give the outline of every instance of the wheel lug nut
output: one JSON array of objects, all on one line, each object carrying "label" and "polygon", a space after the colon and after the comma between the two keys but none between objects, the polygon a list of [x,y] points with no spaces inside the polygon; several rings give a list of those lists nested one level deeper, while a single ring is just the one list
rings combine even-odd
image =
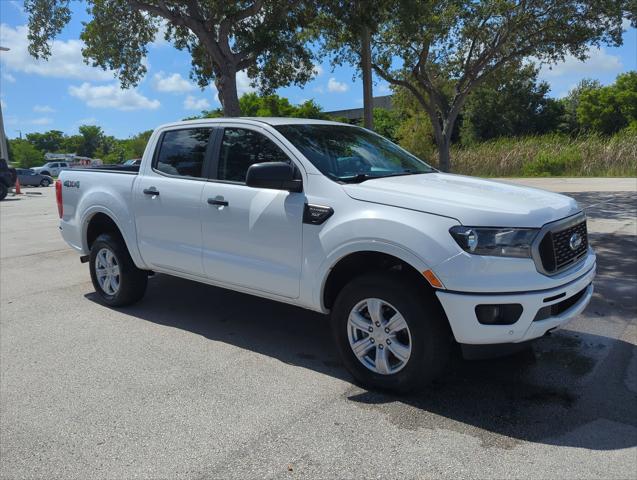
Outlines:
[{"label": "wheel lug nut", "polygon": [[389,333],[390,332],[388,328],[385,328],[385,333]]},{"label": "wheel lug nut", "polygon": [[370,333],[373,332],[373,327],[370,326],[368,329],[368,330]]},{"label": "wheel lug nut", "polygon": [[375,323],[377,327],[380,327],[380,322],[377,322]]},{"label": "wheel lug nut", "polygon": [[375,341],[374,338],[370,338],[370,341],[372,344],[376,342]]},{"label": "wheel lug nut", "polygon": [[383,350],[382,349],[385,347],[381,344],[379,344],[379,349]]},{"label": "wheel lug nut", "polygon": [[388,345],[391,344],[391,340],[389,339],[387,339],[386,342]]}]

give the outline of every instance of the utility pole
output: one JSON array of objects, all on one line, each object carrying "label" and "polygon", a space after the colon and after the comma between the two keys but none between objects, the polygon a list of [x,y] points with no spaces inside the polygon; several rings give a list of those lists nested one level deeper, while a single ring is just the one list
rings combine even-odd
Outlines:
[{"label": "utility pole", "polygon": [[369,129],[373,129],[373,100],[372,79],[371,56],[371,34],[369,26],[366,24],[361,27],[361,66],[363,85],[364,127]]},{"label": "utility pole", "polygon": [[[2,159],[9,163],[8,148],[7,149],[6,135],[5,135],[3,119],[1,105],[0,107],[0,159]],[[0,51],[4,52],[9,50],[8,48],[0,46]]]}]

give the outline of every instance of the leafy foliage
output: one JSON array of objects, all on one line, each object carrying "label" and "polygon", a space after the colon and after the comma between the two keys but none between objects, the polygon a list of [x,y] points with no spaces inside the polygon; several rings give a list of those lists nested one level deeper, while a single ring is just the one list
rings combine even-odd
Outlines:
[{"label": "leafy foliage", "polygon": [[[239,100],[240,110],[241,116],[252,117],[287,117],[302,118],[323,119],[327,116],[322,112],[322,108],[312,100],[308,100],[299,105],[294,105],[290,103],[288,99],[274,94],[268,95],[262,95],[252,92],[243,95]],[[215,110],[203,111],[200,116],[189,117],[186,119],[209,118],[217,118],[223,116],[222,110],[216,109]]]},{"label": "leafy foliage", "polygon": [[537,82],[538,69],[530,65],[513,72],[506,78],[492,78],[476,88],[468,98],[462,118],[462,141],[468,143],[506,136],[518,136],[548,133],[556,130],[564,113],[564,106],[558,101],[548,97],[550,86],[545,82]]},{"label": "leafy foliage", "polygon": [[[392,84],[405,87],[414,95],[430,118],[439,152],[440,166],[444,171],[450,169],[449,148],[456,121],[470,93],[495,73],[518,68],[524,59],[532,56],[539,62],[553,62],[562,60],[569,54],[584,60],[590,45],[605,43],[616,45],[621,44],[622,32],[622,19],[629,3],[625,0],[597,0],[593,1],[571,0],[532,0],[528,1],[502,0],[464,1],[401,0],[393,3],[390,13],[374,38],[373,66],[377,74]],[[446,94],[451,86],[451,95]]]},{"label": "leafy foliage", "polygon": [[35,166],[41,165],[44,161],[43,153],[35,147],[32,143],[27,140],[21,139],[13,139],[8,142],[9,157],[12,163],[16,166],[24,168],[31,168]]},{"label": "leafy foliage", "polygon": [[[82,52],[88,64],[114,70],[124,88],[137,85],[147,71],[143,60],[147,54],[147,45],[155,39],[161,24],[165,23],[165,39],[171,41],[175,47],[190,52],[192,65],[191,76],[202,88],[214,82],[218,91],[225,115],[237,115],[239,111],[236,77],[237,72],[245,70],[254,83],[265,93],[270,93],[280,86],[305,83],[313,74],[313,54],[306,46],[307,36],[302,27],[310,21],[312,3],[299,0],[257,0],[249,1],[201,0],[87,0],[90,19],[84,25],[81,37],[86,46]],[[37,58],[48,58],[51,54],[50,43],[72,17],[68,0],[25,0],[25,8],[29,15],[29,52]]]},{"label": "leafy foliage", "polygon": [[637,72],[632,71],[618,76],[615,84],[609,86],[586,90],[582,94],[577,110],[578,121],[585,130],[591,130],[606,134],[612,134],[633,123],[637,123]]}]

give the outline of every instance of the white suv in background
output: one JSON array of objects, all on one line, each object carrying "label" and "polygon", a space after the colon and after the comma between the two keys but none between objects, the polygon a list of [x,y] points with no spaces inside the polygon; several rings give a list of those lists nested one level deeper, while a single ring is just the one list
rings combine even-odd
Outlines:
[{"label": "white suv in background", "polygon": [[58,161],[53,161],[47,163],[40,167],[31,168],[34,172],[40,174],[54,177],[59,176],[60,172],[63,170],[70,168],[70,164],[68,162]]}]

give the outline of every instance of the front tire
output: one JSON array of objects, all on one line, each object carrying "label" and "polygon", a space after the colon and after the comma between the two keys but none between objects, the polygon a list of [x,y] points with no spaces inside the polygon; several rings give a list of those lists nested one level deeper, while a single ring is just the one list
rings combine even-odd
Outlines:
[{"label": "front tire", "polygon": [[121,237],[107,232],[97,237],[91,248],[89,265],[92,282],[96,291],[104,303],[112,307],[119,307],[129,305],[138,301],[144,296],[147,285],[147,272],[137,268],[132,260],[125,244]]},{"label": "front tire", "polygon": [[8,193],[8,189],[7,186],[2,183],[0,183],[0,201],[4,200],[6,197]]},{"label": "front tire", "polygon": [[414,390],[421,390],[442,373],[449,357],[451,344],[450,332],[442,309],[429,292],[416,286],[398,273],[379,273],[360,276],[345,286],[336,299],[331,317],[333,334],[344,364],[357,381],[367,388],[387,390],[403,393]]}]

